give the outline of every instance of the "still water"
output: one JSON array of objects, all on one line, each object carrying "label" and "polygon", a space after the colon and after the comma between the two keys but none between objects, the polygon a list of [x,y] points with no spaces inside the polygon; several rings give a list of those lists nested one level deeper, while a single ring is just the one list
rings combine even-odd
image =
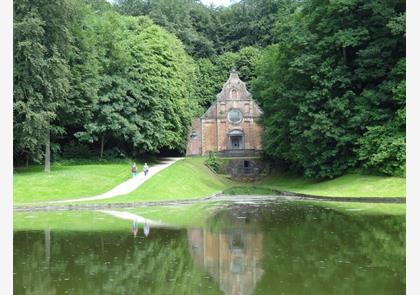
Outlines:
[{"label": "still water", "polygon": [[[95,213],[95,221],[83,225],[83,214],[70,212],[58,218],[42,216],[22,214],[18,217],[24,219],[28,229],[20,227],[14,232],[14,294],[239,294],[405,294],[405,215],[362,214],[356,210],[342,211],[306,203],[284,202],[252,204],[232,204],[213,207],[197,217],[192,210],[158,210],[147,212],[147,219],[141,215],[145,209],[124,210]],[[36,224],[36,218],[50,219],[49,224],[37,229],[30,226]],[[79,229],[68,224],[62,227],[56,225],[65,219],[72,224],[79,223]],[[189,225],[182,220],[193,220]],[[118,225],[109,222],[118,219]],[[92,230],[86,230],[91,223]],[[183,212],[178,217],[175,212]]]}]

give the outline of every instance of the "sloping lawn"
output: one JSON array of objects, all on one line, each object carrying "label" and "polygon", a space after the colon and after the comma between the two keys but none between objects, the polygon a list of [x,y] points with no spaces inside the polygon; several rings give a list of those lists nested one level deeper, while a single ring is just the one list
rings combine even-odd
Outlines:
[{"label": "sloping lawn", "polygon": [[260,182],[258,186],[261,186],[278,190],[321,196],[348,197],[406,197],[406,178],[378,176],[357,174],[349,174],[330,180],[318,182],[302,179],[304,178],[278,174],[269,177]]},{"label": "sloping lawn", "polygon": [[[130,178],[130,167],[131,163],[128,161],[119,161],[121,162],[86,164],[63,164],[57,163],[52,165],[50,173],[44,173],[42,165],[33,165],[26,169],[19,170],[15,172],[13,177],[14,199],[14,204],[46,201],[88,196],[92,196],[106,192],[122,182]],[[141,165],[139,164],[137,169],[141,170]]]},{"label": "sloping lawn", "polygon": [[[206,157],[195,157],[182,159],[150,178],[136,190],[128,195],[102,200],[88,202],[96,203],[155,201],[187,199],[204,197],[222,191],[226,194],[271,194],[271,189],[312,195],[342,197],[404,197],[406,187],[405,178],[376,176],[357,174],[349,174],[330,180],[319,182],[308,180],[298,176],[277,173],[257,182],[245,183],[231,181],[224,176],[213,173],[204,164]],[[90,196],[106,192],[130,177],[130,161],[101,164],[78,164],[68,165],[53,164],[51,174],[44,173],[41,166],[33,166],[28,169],[16,172],[14,176],[14,204]],[[138,165],[139,171],[142,165]]]},{"label": "sloping lawn", "polygon": [[99,201],[91,201],[90,203],[132,202],[189,199],[209,196],[222,190],[225,194],[272,194],[273,190],[286,191],[311,195],[342,197],[404,197],[406,184],[404,178],[354,174],[349,174],[330,180],[318,182],[287,174],[276,173],[256,182],[244,183],[232,181],[221,175],[214,174],[204,164],[206,157],[196,157],[192,158],[186,158],[177,162],[154,176],[133,192],[127,195]]},{"label": "sloping lawn", "polygon": [[106,200],[100,201],[105,203],[116,202],[160,201],[165,200],[190,199],[208,196],[217,192],[221,191],[229,186],[231,186],[233,182],[229,180],[225,177],[212,172],[204,165],[205,157],[198,157],[196,158],[186,158],[178,161],[169,167],[163,170],[145,182],[135,191],[127,195]]}]

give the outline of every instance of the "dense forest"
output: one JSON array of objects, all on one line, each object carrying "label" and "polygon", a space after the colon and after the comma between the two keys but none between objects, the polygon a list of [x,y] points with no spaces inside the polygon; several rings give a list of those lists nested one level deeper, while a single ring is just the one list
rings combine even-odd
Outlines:
[{"label": "dense forest", "polygon": [[176,152],[184,153],[192,117],[199,115],[209,106],[227,78],[230,69],[236,68],[265,112],[261,122],[265,130],[263,137],[264,155],[279,167],[292,170],[310,178],[322,179],[341,175],[353,169],[362,169],[369,172],[405,176],[405,0],[352,0],[338,1],[316,0],[243,0],[226,7],[206,6],[195,0],[117,0],[113,5],[104,0],[14,0],[14,162],[19,165],[43,161],[48,172],[50,159],[82,157],[137,157],[144,154]]}]

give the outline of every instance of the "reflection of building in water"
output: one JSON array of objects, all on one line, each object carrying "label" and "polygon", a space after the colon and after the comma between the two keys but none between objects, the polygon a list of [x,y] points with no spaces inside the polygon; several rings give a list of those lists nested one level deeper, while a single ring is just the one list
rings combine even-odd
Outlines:
[{"label": "reflection of building in water", "polygon": [[263,272],[259,264],[262,254],[262,243],[263,235],[255,229],[243,228],[236,228],[214,233],[205,229],[192,229],[188,231],[189,244],[191,254],[195,263],[205,268],[219,285],[220,289],[226,294],[243,295],[252,294],[253,291]]}]

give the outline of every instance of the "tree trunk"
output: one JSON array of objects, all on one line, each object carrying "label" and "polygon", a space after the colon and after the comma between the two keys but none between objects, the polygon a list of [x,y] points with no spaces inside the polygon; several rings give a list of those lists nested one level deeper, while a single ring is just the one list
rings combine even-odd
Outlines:
[{"label": "tree trunk", "polygon": [[47,133],[45,147],[45,158],[44,167],[44,171],[49,173],[50,171],[50,136],[50,132],[48,129]]},{"label": "tree trunk", "polygon": [[30,167],[29,166],[29,152],[26,152],[26,168]]},{"label": "tree trunk", "polygon": [[342,49],[344,61],[345,64],[347,64],[347,52],[346,47],[343,47]]},{"label": "tree trunk", "polygon": [[104,135],[102,135],[101,139],[101,143],[100,158],[101,158],[103,157],[104,145],[105,142]]},{"label": "tree trunk", "polygon": [[45,252],[46,260],[49,264],[51,257],[51,232],[49,228],[48,229],[44,229],[45,245]]}]

